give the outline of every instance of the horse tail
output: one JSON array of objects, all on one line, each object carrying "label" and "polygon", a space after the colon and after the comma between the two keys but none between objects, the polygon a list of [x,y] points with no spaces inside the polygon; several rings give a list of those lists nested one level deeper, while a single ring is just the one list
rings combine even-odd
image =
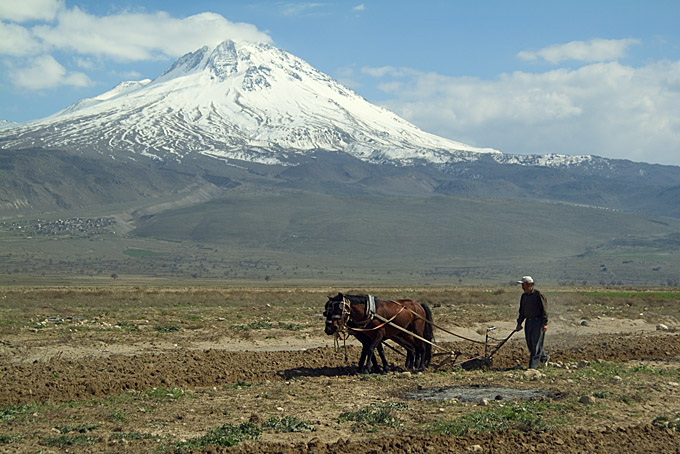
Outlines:
[{"label": "horse tail", "polygon": [[429,365],[432,357],[432,347],[431,342],[434,342],[434,337],[432,321],[433,323],[433,315],[431,310],[426,303],[421,303],[426,315],[426,321],[424,329],[424,333],[423,337],[430,342],[425,342],[425,354],[424,363],[426,367]]}]

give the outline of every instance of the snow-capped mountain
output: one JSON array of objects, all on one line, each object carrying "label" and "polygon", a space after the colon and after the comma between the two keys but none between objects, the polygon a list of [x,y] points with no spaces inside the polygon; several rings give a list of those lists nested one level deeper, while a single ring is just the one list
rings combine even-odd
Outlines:
[{"label": "snow-capped mountain", "polygon": [[473,147],[427,133],[389,111],[374,105],[297,57],[270,45],[226,41],[213,48],[204,47],[177,60],[165,73],[153,80],[122,83],[110,91],[93,98],[82,99],[52,116],[2,131],[2,148],[42,147],[113,154],[124,152],[180,161],[189,153],[199,153],[222,159],[233,159],[270,164],[284,164],[314,150],[342,151],[367,162],[391,162],[405,164],[415,162],[448,163],[480,154],[501,155],[497,150]]}]

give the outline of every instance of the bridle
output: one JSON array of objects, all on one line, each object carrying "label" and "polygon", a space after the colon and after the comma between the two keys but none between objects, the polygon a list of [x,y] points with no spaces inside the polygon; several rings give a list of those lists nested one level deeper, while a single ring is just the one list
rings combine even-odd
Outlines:
[{"label": "bridle", "polygon": [[[335,333],[342,333],[345,338],[349,335],[347,323],[350,319],[351,309],[351,304],[347,298],[343,295],[342,300],[328,300],[324,314],[326,317],[326,323],[330,323],[331,321],[335,321],[334,325],[336,329]],[[338,311],[338,306],[341,306],[341,310]]]},{"label": "bridle", "polygon": [[[334,325],[336,330],[333,332],[334,338],[334,346],[336,351],[338,351],[340,347],[340,342],[342,339],[346,361],[348,360],[347,355],[346,341],[350,334],[347,322],[350,318],[351,308],[351,304],[343,294],[342,300],[329,300],[326,306],[326,310],[324,312],[327,324],[337,321]],[[337,309],[339,305],[342,305],[342,309],[338,313]]]},{"label": "bridle", "polygon": [[[346,340],[352,333],[363,332],[368,332],[377,330],[392,322],[400,313],[406,309],[405,306],[393,301],[392,302],[402,307],[388,320],[381,317],[381,323],[368,329],[367,327],[376,317],[376,313],[368,312],[368,302],[365,317],[362,321],[353,320],[351,317],[351,307],[352,303],[344,294],[341,300],[329,300],[326,306],[324,313],[326,317],[326,324],[331,323],[331,320],[335,321],[334,342],[336,351],[340,348],[339,343],[341,339],[345,348],[345,356],[347,359],[346,346]],[[347,326],[350,320],[355,326]],[[338,311],[338,305],[342,305],[342,309]]]}]

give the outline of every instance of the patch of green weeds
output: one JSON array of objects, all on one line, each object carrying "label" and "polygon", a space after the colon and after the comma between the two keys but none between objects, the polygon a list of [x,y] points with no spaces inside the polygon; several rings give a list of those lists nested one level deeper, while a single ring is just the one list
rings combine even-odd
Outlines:
[{"label": "patch of green weeds", "polygon": [[58,437],[52,437],[42,438],[39,442],[41,445],[51,447],[64,448],[72,446],[87,446],[96,444],[100,442],[99,438],[86,435],[81,434],[72,436],[66,435],[62,435]]},{"label": "patch of green weeds", "polygon": [[676,432],[680,432],[680,411],[673,416],[669,417],[664,415],[656,417],[652,422],[652,425],[656,427],[665,429],[669,429]]},{"label": "patch of green weeds", "polygon": [[114,410],[109,417],[109,421],[114,422],[126,422],[127,420],[123,411],[119,410]]},{"label": "patch of green weeds", "polygon": [[368,374],[362,374],[359,376],[359,380],[362,381],[382,381],[389,380],[389,378],[379,373],[370,373]]},{"label": "patch of green weeds", "polygon": [[277,432],[311,432],[316,431],[316,427],[311,422],[300,420],[294,416],[285,416],[281,418],[273,416],[268,419],[262,424],[262,428],[272,429]]},{"label": "patch of green weeds", "polygon": [[18,406],[5,406],[0,408],[0,422],[8,422],[13,421],[17,419],[22,419],[27,417],[36,413],[42,409],[42,405],[38,404],[23,404]]},{"label": "patch of green weeds", "polygon": [[397,427],[401,425],[401,421],[397,417],[395,413],[408,408],[407,404],[399,403],[388,403],[386,404],[374,405],[357,411],[341,413],[337,422],[342,423],[352,421],[357,425],[365,425],[369,426],[367,431],[372,432],[377,430],[379,426]]},{"label": "patch of green weeds", "polygon": [[239,378],[236,383],[224,386],[224,389],[243,389],[251,387],[256,385],[241,381]]},{"label": "patch of green weeds", "polygon": [[127,432],[125,433],[117,433],[111,434],[110,439],[117,440],[142,440],[155,439],[159,437],[149,434],[142,433],[136,432]]},{"label": "patch of green weeds", "polygon": [[645,401],[644,397],[638,393],[630,395],[625,395],[621,396],[619,400],[624,403],[632,406],[640,403]]},{"label": "patch of green weeds", "polygon": [[136,332],[140,331],[139,328],[137,324],[130,321],[119,321],[116,326],[120,326],[121,329],[127,332]]},{"label": "patch of green weeds", "polygon": [[158,332],[161,333],[165,333],[181,331],[181,327],[180,327],[176,325],[157,325],[153,328]]},{"label": "patch of green weeds", "polygon": [[623,377],[626,373],[627,369],[619,363],[607,361],[603,361],[601,362],[594,362],[588,367],[581,367],[575,370],[572,378],[577,379],[585,378],[608,379],[618,376]]},{"label": "patch of green weeds", "polygon": [[97,424],[82,424],[76,425],[68,424],[70,425],[59,426],[55,426],[56,430],[57,428],[61,434],[67,434],[73,432],[81,433],[82,434],[86,434],[95,430],[100,426]]},{"label": "patch of green weeds", "polygon": [[613,393],[610,391],[595,391],[597,392],[593,392],[593,397],[595,397],[601,399],[605,399],[611,397]]},{"label": "patch of green weeds", "polygon": [[234,446],[247,439],[258,439],[261,434],[261,428],[251,422],[246,422],[239,425],[227,424],[211,429],[206,435],[180,443],[176,447],[175,453],[185,453],[197,449],[203,449],[207,446],[212,445],[216,447],[229,447]]},{"label": "patch of green weeds", "polygon": [[631,372],[636,373],[644,373],[652,375],[672,375],[672,374],[648,365],[644,364],[640,364],[635,366],[631,368]]},{"label": "patch of green weeds", "polygon": [[23,439],[20,435],[8,434],[0,434],[0,444],[10,444],[14,443],[19,442]]},{"label": "patch of green weeds", "polygon": [[533,401],[521,403],[487,408],[467,414],[453,420],[438,422],[429,426],[430,433],[462,436],[467,434],[492,433],[508,430],[518,430],[524,432],[543,432],[554,428],[557,423],[557,417],[548,422],[544,418],[549,411],[562,410],[564,406],[540,401]]}]

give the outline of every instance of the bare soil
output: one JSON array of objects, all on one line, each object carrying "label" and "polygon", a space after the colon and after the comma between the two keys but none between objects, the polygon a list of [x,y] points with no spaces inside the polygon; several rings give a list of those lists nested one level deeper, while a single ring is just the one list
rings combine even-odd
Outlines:
[{"label": "bare soil", "polygon": [[[680,426],[671,422],[680,417],[680,335],[678,331],[678,300],[652,310],[647,299],[627,312],[644,316],[627,318],[590,315],[584,324],[580,316],[555,317],[545,339],[551,363],[536,372],[524,369],[528,358],[521,334],[515,336],[494,355],[491,369],[466,371],[457,366],[467,357],[483,353],[483,346],[456,336],[482,341],[486,327],[497,326],[491,334],[502,340],[515,325],[511,317],[479,323],[477,318],[458,317],[454,326],[441,324],[454,334],[435,329],[440,353],[462,351],[458,360],[418,373],[403,370],[403,357],[387,349],[393,370],[386,374],[356,375],[354,367],[359,354],[358,344],[350,339],[345,348],[336,349],[333,338],[323,335],[323,322],[317,317],[296,331],[280,328],[234,330],[213,319],[189,329],[154,329],[154,319],[138,320],[135,325],[115,325],[112,317],[40,320],[33,315],[24,325],[15,314],[0,329],[0,452],[146,453],[151,452],[320,453],[564,452],[633,453],[680,453]],[[444,423],[537,400],[547,405],[540,415],[546,425],[492,430],[469,428],[462,434],[447,434],[435,429]],[[187,443],[205,436],[212,428],[248,423],[262,428],[260,436],[233,446],[213,445],[192,448]],[[388,422],[348,421],[340,416],[378,408],[391,408]],[[290,432],[264,427],[264,421],[286,417],[307,423],[301,432]],[[464,390],[491,389],[494,397],[463,398]],[[503,395],[495,389],[528,391],[529,397]],[[434,310],[443,321],[449,320],[443,306]],[[434,358],[437,364],[448,358],[443,354]],[[442,393],[455,387],[455,394]]]}]

